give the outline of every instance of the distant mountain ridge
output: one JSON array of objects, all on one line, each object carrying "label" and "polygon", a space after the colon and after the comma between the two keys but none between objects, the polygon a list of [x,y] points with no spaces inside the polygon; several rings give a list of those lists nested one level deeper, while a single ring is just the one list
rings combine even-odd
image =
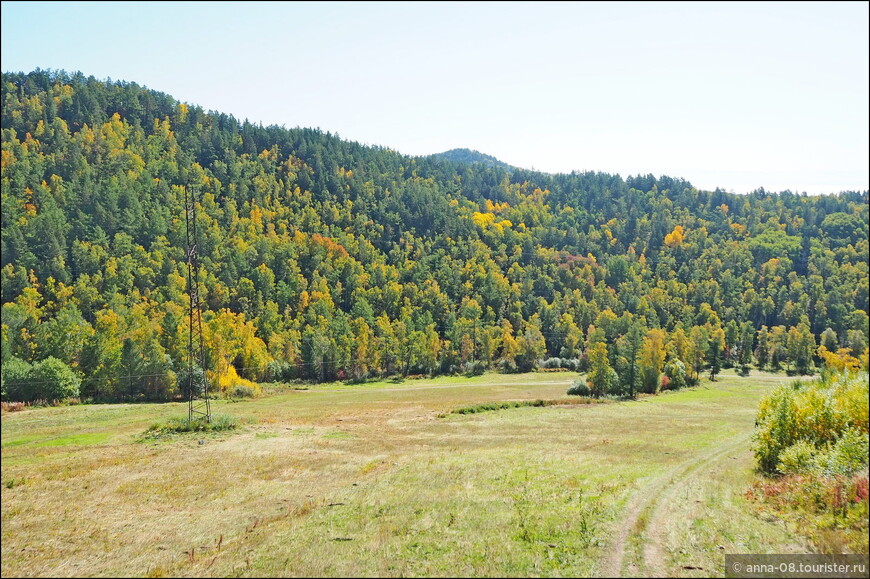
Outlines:
[{"label": "distant mountain ridge", "polygon": [[482,153],[476,150],[465,148],[456,148],[444,152],[431,155],[432,157],[444,159],[455,162],[470,163],[479,163],[489,167],[495,167],[507,169],[514,169],[516,168],[500,160],[493,156]]}]

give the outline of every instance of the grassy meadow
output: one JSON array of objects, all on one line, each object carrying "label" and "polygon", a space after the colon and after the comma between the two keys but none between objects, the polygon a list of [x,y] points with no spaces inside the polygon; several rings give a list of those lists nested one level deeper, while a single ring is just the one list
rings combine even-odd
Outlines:
[{"label": "grassy meadow", "polygon": [[[750,442],[758,401],[773,386],[790,378],[758,372],[744,379],[728,371],[714,383],[633,401],[498,408],[502,402],[568,399],[564,393],[577,374],[547,373],[313,386],[303,390],[281,389],[253,400],[214,402],[213,413],[235,416],[241,425],[233,431],[145,436],[150,425],[186,413],[186,404],[118,404],[42,408],[2,414],[2,576],[11,576],[700,576],[723,575],[723,554],[805,552],[805,546],[782,522],[756,514],[742,495],[754,476]],[[472,406],[484,411],[457,413]]]}]

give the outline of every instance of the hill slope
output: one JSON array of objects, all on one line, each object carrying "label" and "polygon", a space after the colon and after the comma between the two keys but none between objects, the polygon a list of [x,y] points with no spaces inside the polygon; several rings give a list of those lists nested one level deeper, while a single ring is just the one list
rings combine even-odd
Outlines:
[{"label": "hill slope", "polygon": [[487,166],[494,167],[499,167],[505,169],[512,169],[513,167],[505,163],[490,155],[485,154],[478,151],[465,148],[458,148],[433,155],[433,157],[445,159],[451,161],[462,163],[480,163]]},{"label": "hill slope", "polygon": [[[487,367],[524,371],[553,356],[584,366],[598,343],[595,359],[618,373],[615,389],[657,388],[665,342],[691,378],[711,364],[748,364],[809,370],[817,342],[864,352],[868,339],[868,192],[812,197],[758,191],[747,196],[697,190],[684,180],[649,175],[626,178],[601,173],[551,175],[478,163],[459,163],[435,156],[415,158],[342,140],[318,130],[258,126],[183,103],[130,82],[106,83],[77,74],[40,72],[2,75],[2,244],[3,360],[59,358],[83,377],[83,397],[164,398],[177,394],[174,373],[184,365],[186,342],[184,190],[202,197],[199,225],[208,356],[223,389],[231,388],[239,376],[251,379],[332,378],[471,370]],[[641,346],[650,348],[648,373],[642,373]]]}]

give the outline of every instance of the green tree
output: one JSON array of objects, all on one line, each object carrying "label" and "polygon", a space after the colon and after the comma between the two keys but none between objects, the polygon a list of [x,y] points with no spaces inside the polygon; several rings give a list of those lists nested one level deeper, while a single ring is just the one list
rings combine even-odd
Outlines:
[{"label": "green tree", "polygon": [[588,386],[593,396],[600,397],[609,394],[614,387],[618,386],[618,377],[612,368],[609,363],[608,350],[606,344],[598,342],[592,348],[589,352],[589,371],[587,379]]},{"label": "green tree", "polygon": [[621,357],[624,362],[621,369],[620,376],[620,381],[624,390],[630,398],[634,398],[642,385],[642,370],[640,366],[640,361],[641,349],[643,344],[644,334],[639,324],[633,323],[630,327],[628,333],[620,338],[617,343],[618,348],[621,353]]},{"label": "green tree", "polygon": [[715,381],[716,375],[720,373],[722,368],[723,354],[725,346],[725,337],[723,328],[715,328],[710,332],[710,336],[708,340],[707,357],[711,381]]},{"label": "green tree", "polygon": [[518,347],[517,355],[515,357],[516,365],[520,371],[528,371],[535,367],[536,363],[546,354],[546,343],[543,335],[540,329],[539,320],[535,313],[526,325],[524,333],[517,339]]},{"label": "green tree", "polygon": [[759,369],[763,370],[767,368],[769,360],[770,346],[767,326],[762,326],[757,333],[757,344],[755,350],[755,355]]},{"label": "green tree", "polygon": [[752,323],[747,321],[740,324],[740,332],[737,345],[736,353],[736,357],[740,374],[744,376],[748,375],[752,360],[755,331]]},{"label": "green tree", "polygon": [[790,328],[787,340],[787,353],[789,364],[794,366],[795,371],[799,374],[810,374],[812,370],[812,363],[816,348],[816,344],[815,339],[811,332],[805,315],[802,321],[797,327]]}]

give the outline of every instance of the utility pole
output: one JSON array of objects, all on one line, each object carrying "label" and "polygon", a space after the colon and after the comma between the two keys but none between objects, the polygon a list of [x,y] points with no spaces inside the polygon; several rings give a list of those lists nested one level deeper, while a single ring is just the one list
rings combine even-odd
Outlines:
[{"label": "utility pole", "polygon": [[[210,409],[209,384],[206,368],[203,338],[201,308],[199,296],[199,266],[197,245],[198,241],[196,221],[196,192],[191,188],[185,187],[185,206],[187,253],[187,287],[189,298],[189,324],[187,389],[189,410],[188,415],[188,422],[193,421],[195,416],[204,416],[206,421],[210,424],[211,414]],[[197,377],[200,371],[202,375],[202,399],[197,399],[198,382]]]}]

